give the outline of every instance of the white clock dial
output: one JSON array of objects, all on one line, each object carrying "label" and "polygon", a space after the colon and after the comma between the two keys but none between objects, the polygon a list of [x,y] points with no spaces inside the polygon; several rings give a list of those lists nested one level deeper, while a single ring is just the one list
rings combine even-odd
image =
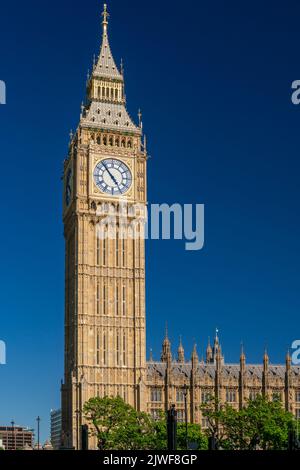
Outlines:
[{"label": "white clock dial", "polygon": [[105,159],[97,164],[94,170],[94,181],[98,188],[103,192],[112,195],[120,195],[126,193],[130,188],[132,184],[132,175],[129,169],[125,163],[119,160],[115,159]]}]

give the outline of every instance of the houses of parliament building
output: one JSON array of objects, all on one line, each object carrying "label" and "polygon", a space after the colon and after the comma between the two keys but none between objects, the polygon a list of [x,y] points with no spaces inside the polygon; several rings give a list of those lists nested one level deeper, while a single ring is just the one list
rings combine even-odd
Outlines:
[{"label": "houses of parliament building", "polygon": [[[119,67],[115,63],[108,40],[108,25],[109,15],[105,4],[102,16],[103,37],[99,55],[87,80],[86,99],[81,108],[80,122],[75,133],[71,135],[68,156],[64,163],[64,202],[63,213],[65,244],[65,373],[62,388],[62,442],[65,447],[80,448],[80,430],[84,423],[83,406],[91,397],[120,396],[132,406],[156,416],[160,410],[176,404],[179,420],[185,420],[184,394],[187,394],[188,420],[206,427],[199,405],[214,393],[221,401],[230,403],[235,407],[241,407],[257,394],[280,397],[286,409],[300,417],[300,367],[293,366],[288,353],[285,365],[271,365],[266,351],[261,365],[248,364],[243,350],[238,364],[228,364],[224,361],[218,333],[212,345],[208,344],[205,358],[199,360],[195,345],[191,358],[186,358],[183,346],[180,341],[176,358],[172,356],[170,341],[167,334],[163,342],[161,361],[146,360],[145,269],[145,242],[141,225],[138,237],[124,237],[124,221],[119,209],[121,200],[125,200],[129,208],[139,206],[142,210],[147,204],[147,151],[140,113],[138,123],[133,122],[126,109],[123,66]],[[107,236],[99,236],[99,226],[113,208],[116,215],[113,225],[114,237],[108,236],[112,227],[106,226]]]}]

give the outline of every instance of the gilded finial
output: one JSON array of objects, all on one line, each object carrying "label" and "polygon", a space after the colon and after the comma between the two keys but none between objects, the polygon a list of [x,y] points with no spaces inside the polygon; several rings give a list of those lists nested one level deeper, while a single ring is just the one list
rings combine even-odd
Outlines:
[{"label": "gilded finial", "polygon": [[102,14],[103,20],[102,22],[104,31],[106,31],[108,23],[108,19],[110,16],[107,10],[107,4],[104,4],[104,9]]}]

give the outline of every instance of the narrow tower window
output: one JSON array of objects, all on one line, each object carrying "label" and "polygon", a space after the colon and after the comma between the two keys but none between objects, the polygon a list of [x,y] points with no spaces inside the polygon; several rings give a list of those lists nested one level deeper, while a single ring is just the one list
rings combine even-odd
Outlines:
[{"label": "narrow tower window", "polygon": [[[119,314],[119,286],[117,285],[116,284],[115,300],[115,311],[117,317]],[[117,280],[116,282],[118,282]]]},{"label": "narrow tower window", "polygon": [[98,235],[98,231],[96,229],[96,265],[99,266],[100,264],[100,239]]},{"label": "narrow tower window", "polygon": [[106,283],[104,283],[103,288],[103,315],[107,315],[107,288]]},{"label": "narrow tower window", "polygon": [[106,333],[104,333],[103,336],[103,364],[106,365],[107,365],[107,342]]},{"label": "narrow tower window", "polygon": [[106,259],[107,245],[106,233],[104,234],[103,243],[103,264],[105,267],[106,263]]},{"label": "narrow tower window", "polygon": [[99,365],[100,365],[100,336],[98,331],[97,335],[96,348],[96,364]]},{"label": "narrow tower window", "polygon": [[124,331],[123,338],[123,365],[126,365],[126,335]]},{"label": "narrow tower window", "polygon": [[96,297],[96,310],[98,316],[100,313],[100,280],[97,280],[97,284]]},{"label": "narrow tower window", "polygon": [[118,230],[117,228],[116,239],[116,267],[119,267],[119,235]]},{"label": "narrow tower window", "polygon": [[124,268],[126,264],[126,252],[125,239],[122,239],[122,264]]},{"label": "narrow tower window", "polygon": [[122,291],[122,312],[123,316],[126,316],[126,288],[127,287],[123,286]]},{"label": "narrow tower window", "polygon": [[116,355],[117,365],[120,365],[120,338],[119,334],[117,334],[116,343]]}]

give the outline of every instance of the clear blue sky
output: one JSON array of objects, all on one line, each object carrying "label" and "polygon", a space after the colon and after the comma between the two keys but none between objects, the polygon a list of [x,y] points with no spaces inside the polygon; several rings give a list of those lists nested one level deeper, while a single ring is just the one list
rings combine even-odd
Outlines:
[{"label": "clear blue sky", "polygon": [[[261,362],[264,346],[268,345],[271,362],[283,362],[287,348],[299,335],[300,228],[299,217],[299,138],[300,108],[291,104],[291,82],[300,78],[300,4],[295,1],[178,1],[150,2],[114,0],[108,3],[111,16],[109,30],[111,46],[117,62],[124,57],[129,111],[134,117],[141,106],[151,155],[149,162],[149,201],[157,203],[204,203],[206,207],[206,248],[199,252],[185,252],[183,242],[152,241],[147,246],[147,342],[158,359],[166,320],[175,350],[180,333],[189,356],[195,337],[200,356],[215,328],[219,327],[226,361],[238,361],[241,339],[249,362]],[[77,126],[87,70],[100,46],[102,4],[97,0],[77,1],[71,0],[27,0],[1,3],[0,58],[0,79],[7,82],[7,106],[0,106],[1,172],[0,199],[1,203],[0,338],[7,342],[8,364],[0,367],[0,424],[7,424],[13,419],[20,424],[34,426],[38,413],[42,418],[42,437],[48,437],[49,410],[60,406],[60,381],[63,375],[64,249],[61,203],[62,162],[66,156],[69,130]]]}]

